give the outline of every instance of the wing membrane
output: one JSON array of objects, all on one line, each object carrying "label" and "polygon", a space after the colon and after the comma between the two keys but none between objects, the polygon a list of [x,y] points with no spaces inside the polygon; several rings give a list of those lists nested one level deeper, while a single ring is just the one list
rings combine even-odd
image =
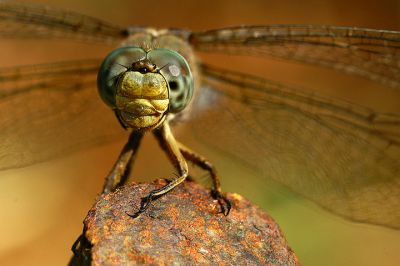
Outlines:
[{"label": "wing membrane", "polygon": [[0,69],[0,126],[1,130],[0,155],[0,169],[14,168],[28,165],[83,148],[114,140],[123,133],[114,116],[102,102],[97,94],[96,79],[98,68],[101,62],[97,60],[80,61],[8,68]]},{"label": "wing membrane", "polygon": [[344,27],[309,25],[304,26],[298,25],[273,25],[271,26],[246,26],[207,31],[191,34],[190,41],[196,49],[201,51],[249,55],[263,55],[302,62],[331,68],[350,73],[356,74],[392,87],[400,87],[400,32],[394,31],[378,30],[349,27]]},{"label": "wing membrane", "polygon": [[40,5],[0,2],[0,36],[4,38],[69,38],[87,41],[117,41],[127,36],[125,29],[103,21],[98,19],[72,12]]},{"label": "wing membrane", "polygon": [[382,114],[353,104],[311,94],[260,78],[230,71],[203,66],[204,81],[207,85],[194,103],[194,119],[190,122],[195,133],[205,142],[223,153],[228,154],[258,171],[262,176],[275,180],[333,212],[353,220],[400,228],[400,214],[396,211],[400,205],[400,163],[400,116],[396,114]]}]

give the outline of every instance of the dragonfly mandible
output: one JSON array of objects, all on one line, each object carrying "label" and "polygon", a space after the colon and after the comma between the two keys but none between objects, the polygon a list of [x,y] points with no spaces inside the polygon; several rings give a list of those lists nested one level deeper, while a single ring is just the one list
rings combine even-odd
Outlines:
[{"label": "dragonfly mandible", "polygon": [[[400,86],[399,32],[348,27],[302,25],[244,26],[197,32],[173,29],[160,31],[141,27],[119,27],[100,20],[71,12],[34,5],[25,5],[10,3],[0,3],[1,20],[0,35],[4,38],[56,38],[89,42],[109,42],[117,47],[129,45],[129,39],[136,34],[152,32],[150,36],[160,35],[178,39],[194,52],[181,51],[179,47],[168,47],[182,55],[188,54],[187,62],[194,62],[196,70],[194,94],[190,107],[182,118],[182,122],[199,134],[204,142],[230,154],[258,171],[265,177],[272,178],[325,208],[344,217],[357,221],[398,228],[400,224],[400,215],[397,211],[399,204],[400,115],[396,113],[381,113],[369,108],[343,101],[313,94],[237,70],[233,71],[201,63],[196,55],[197,51],[262,57],[269,56],[321,66],[363,77],[397,90]],[[1,87],[0,102],[2,113],[0,120],[4,142],[0,162],[2,169],[19,167],[48,159],[53,156],[111,139],[114,133],[112,129],[102,131],[108,122],[90,112],[101,104],[95,89],[96,78],[102,59],[69,62],[1,69],[0,74]],[[87,131],[75,135],[71,129],[78,123],[85,123]],[[58,124],[50,131],[42,130],[49,124]],[[150,40],[142,40],[139,46],[145,46]],[[40,131],[44,134],[27,134]],[[69,140],[60,143],[59,138]],[[17,105],[25,108],[15,110]],[[159,48],[155,42],[153,49]]]}]

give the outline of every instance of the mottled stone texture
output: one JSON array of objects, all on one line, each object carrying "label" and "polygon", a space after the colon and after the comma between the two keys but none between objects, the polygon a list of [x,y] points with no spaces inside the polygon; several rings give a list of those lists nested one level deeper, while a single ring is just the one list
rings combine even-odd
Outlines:
[{"label": "mottled stone texture", "polygon": [[186,182],[164,196],[153,202],[147,211],[134,219],[126,215],[135,213],[139,206],[141,197],[145,196],[151,190],[166,184],[164,180],[158,180],[151,184],[132,184],[124,187],[113,193],[101,197],[91,210],[85,220],[86,231],[85,236],[92,246],[91,251],[92,265],[299,265],[297,258],[288,245],[279,228],[273,219],[264,212],[239,195],[235,194],[227,194],[233,205],[231,212],[227,217],[220,213],[220,208],[217,202],[211,198],[209,191],[194,182]]}]

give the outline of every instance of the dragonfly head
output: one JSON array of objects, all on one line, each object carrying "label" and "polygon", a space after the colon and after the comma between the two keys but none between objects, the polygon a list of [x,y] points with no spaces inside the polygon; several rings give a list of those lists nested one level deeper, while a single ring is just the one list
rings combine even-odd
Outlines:
[{"label": "dragonfly head", "polygon": [[184,109],[190,101],[193,91],[193,79],[187,62],[179,53],[166,49],[155,49],[147,51],[139,47],[130,46],[119,48],[110,53],[106,58],[102,64],[98,76],[98,88],[101,97],[110,107],[114,109],[122,124],[127,127],[137,130],[155,128],[162,124],[168,113],[177,113]]}]

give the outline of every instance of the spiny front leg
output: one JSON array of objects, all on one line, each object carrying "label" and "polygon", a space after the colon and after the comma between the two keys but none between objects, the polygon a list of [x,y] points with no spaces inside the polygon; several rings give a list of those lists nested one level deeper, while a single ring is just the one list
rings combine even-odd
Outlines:
[{"label": "spiny front leg", "polygon": [[221,189],[220,182],[216,172],[215,168],[210,161],[209,161],[204,157],[196,153],[187,147],[182,144],[178,142],[179,149],[184,157],[188,160],[192,162],[201,168],[209,172],[213,183],[213,187],[212,194],[213,198],[218,200],[219,205],[221,206],[221,210],[224,215],[228,215],[230,211],[231,207],[231,203],[227,198],[223,196]]},{"label": "spiny front leg", "polygon": [[114,165],[112,169],[106,178],[105,181],[102,192],[103,195],[115,190],[118,187],[124,184],[127,178],[127,167],[129,167],[133,159],[136,154],[140,144],[140,142],[143,136],[143,132],[137,131],[133,131],[130,136],[128,141],[125,145],[120,154],[118,159]]},{"label": "spiny front leg", "polygon": [[172,133],[168,122],[164,122],[163,126],[160,129],[154,130],[154,134],[159,141],[160,145],[167,154],[177,170],[178,170],[178,177],[174,179],[168,184],[162,188],[151,191],[146,197],[142,198],[140,209],[136,213],[132,215],[128,215],[135,218],[145,211],[148,207],[151,201],[167,193],[181,183],[187,178],[188,174],[188,167],[184,157],[180,151],[179,146]]}]

